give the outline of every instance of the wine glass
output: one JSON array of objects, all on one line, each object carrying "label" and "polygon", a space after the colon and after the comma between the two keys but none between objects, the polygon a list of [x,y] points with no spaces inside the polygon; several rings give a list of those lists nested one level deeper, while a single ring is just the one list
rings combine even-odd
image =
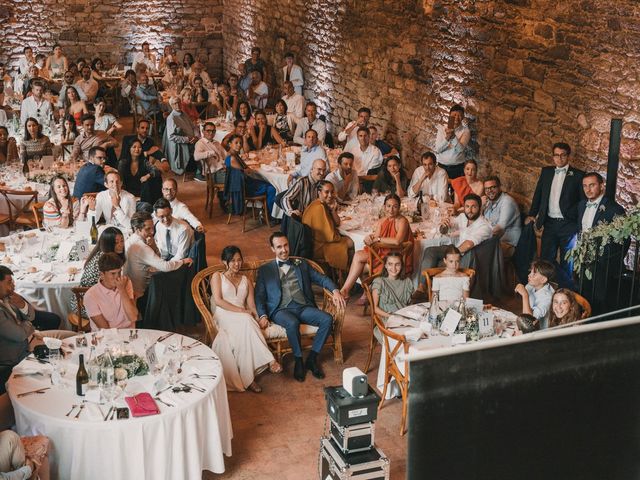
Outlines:
[{"label": "wine glass", "polygon": [[111,407],[114,407],[114,402],[116,398],[117,390],[117,386],[115,382],[114,372],[114,368],[106,368],[101,368],[100,381],[99,385],[101,392],[101,394],[105,401],[110,404]]}]

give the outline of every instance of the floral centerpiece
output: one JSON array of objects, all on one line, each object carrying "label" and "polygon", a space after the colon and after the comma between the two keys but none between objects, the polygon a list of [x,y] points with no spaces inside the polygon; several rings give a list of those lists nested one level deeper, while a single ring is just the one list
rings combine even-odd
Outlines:
[{"label": "floral centerpiece", "polygon": [[[134,354],[123,354],[112,359],[114,369],[114,373],[117,380],[121,380],[125,378],[130,378],[136,376],[146,375],[149,371],[149,367],[146,361],[138,355]],[[98,356],[98,360],[101,364],[105,359],[105,354]]]},{"label": "floral centerpiece", "polygon": [[58,172],[53,170],[51,171],[43,171],[35,173],[29,174],[27,177],[28,180],[35,183],[49,184],[53,178],[57,176],[61,176],[68,181],[74,181],[74,174],[67,172]]},{"label": "floral centerpiece", "polygon": [[566,258],[573,261],[574,269],[578,274],[584,272],[587,279],[592,279],[592,266],[598,257],[604,254],[606,246],[610,244],[615,244],[624,245],[632,236],[640,237],[640,206],[636,206],[623,216],[618,216],[608,223],[601,223],[594,227],[582,233],[573,249],[567,252]]}]

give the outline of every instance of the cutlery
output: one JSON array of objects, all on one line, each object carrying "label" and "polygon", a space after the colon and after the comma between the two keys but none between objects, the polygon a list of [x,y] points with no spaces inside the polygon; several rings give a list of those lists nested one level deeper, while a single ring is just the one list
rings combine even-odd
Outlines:
[{"label": "cutlery", "polygon": [[50,387],[45,387],[43,388],[27,392],[24,392],[17,395],[18,398],[22,398],[23,397],[34,394],[44,394],[46,390],[50,389]]},{"label": "cutlery", "polygon": [[157,342],[162,342],[171,336],[174,335],[174,332],[170,332],[170,333],[164,335],[160,337],[155,341]]},{"label": "cutlery", "polygon": [[96,405],[102,417],[104,417],[104,413],[100,407],[99,405]]},{"label": "cutlery", "polygon": [[105,417],[104,415],[104,421],[106,421],[108,420],[110,415],[112,412],[114,407],[112,406],[111,406],[108,411],[106,415]]},{"label": "cutlery", "polygon": [[116,416],[117,412],[117,408],[115,407],[113,407],[113,409],[110,420],[114,420]]},{"label": "cutlery", "polygon": [[217,378],[217,376],[213,374],[198,374],[196,373],[191,375],[195,377],[195,378],[204,379],[213,379]]},{"label": "cutlery", "polygon": [[41,376],[44,374],[41,372],[32,372],[30,373],[18,373],[14,374],[14,378],[19,378],[27,376]]},{"label": "cutlery", "polygon": [[71,409],[65,414],[66,417],[70,416],[74,409],[75,409],[80,405],[74,404],[76,405],[72,405]]},{"label": "cutlery", "polygon": [[188,387],[193,389],[202,393],[204,393],[206,390],[195,385],[190,383],[182,383],[181,385],[185,386],[183,387]]},{"label": "cutlery", "polygon": [[42,364],[46,364],[51,363],[45,360],[41,359],[40,359],[36,357],[26,357],[26,360],[34,361]]},{"label": "cutlery", "polygon": [[158,392],[157,391],[157,395],[159,395],[172,388],[172,385],[170,385]]},{"label": "cutlery", "polygon": [[155,399],[156,400],[168,407],[174,407],[175,405],[168,403],[161,399],[160,397],[156,396]]},{"label": "cutlery", "polygon": [[77,419],[78,419],[82,412],[85,406],[84,400],[82,404],[80,404],[79,409],[74,418]]}]

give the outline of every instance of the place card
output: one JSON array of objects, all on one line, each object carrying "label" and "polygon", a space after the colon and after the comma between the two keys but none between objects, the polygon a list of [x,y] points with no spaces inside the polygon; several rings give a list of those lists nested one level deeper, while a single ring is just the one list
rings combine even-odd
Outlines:
[{"label": "place card", "polygon": [[54,157],[51,155],[46,155],[41,157],[41,162],[44,170],[49,170],[52,166],[54,161]]},{"label": "place card", "polygon": [[66,262],[69,260],[69,256],[75,244],[74,242],[65,240],[66,241],[61,241],[58,250],[57,250],[55,259],[62,262]]},{"label": "place card", "polygon": [[459,334],[455,334],[451,336],[451,346],[453,346],[466,343],[466,335],[463,333]]},{"label": "place card", "polygon": [[482,313],[484,304],[482,299],[468,298],[465,301],[466,307],[478,313]]},{"label": "place card", "polygon": [[479,314],[478,318],[479,326],[479,333],[480,337],[491,336],[494,334],[494,320],[495,316],[493,312],[489,311],[484,311]]},{"label": "place card", "polygon": [[89,254],[89,242],[86,238],[84,239],[78,240],[75,245],[79,260],[85,260]]},{"label": "place card", "polygon": [[456,329],[461,318],[461,314],[455,310],[449,309],[442,322],[440,329],[443,332],[451,336]]}]

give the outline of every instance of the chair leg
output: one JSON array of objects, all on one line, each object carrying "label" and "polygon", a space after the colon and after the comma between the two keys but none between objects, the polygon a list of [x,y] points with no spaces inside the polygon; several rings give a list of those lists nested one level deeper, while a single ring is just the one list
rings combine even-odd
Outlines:
[{"label": "chair leg", "polygon": [[[211,197],[210,195],[211,191],[211,187],[209,179],[207,179],[206,192],[205,207],[205,212],[208,212],[209,210],[209,206]],[[209,218],[211,218],[210,216],[209,214]]]},{"label": "chair leg", "polygon": [[342,365],[343,363],[343,357],[342,346],[341,335],[340,333],[336,334],[334,332],[334,360],[337,365]]},{"label": "chair leg", "polygon": [[233,210],[233,202],[230,197],[228,208],[228,215],[226,225],[230,224],[231,219]]},{"label": "chair leg", "polygon": [[269,213],[267,209],[267,202],[265,198],[262,203],[263,205],[263,212],[265,224],[268,228],[270,226],[269,219]]},{"label": "chair leg", "polygon": [[245,203],[242,215],[242,232],[245,233],[245,226],[247,209],[246,201]]},{"label": "chair leg", "polygon": [[375,342],[376,340],[372,329],[371,334],[370,342],[369,346],[369,351],[366,365],[364,371],[365,374],[367,374],[372,360],[373,354],[375,347]]},{"label": "chair leg", "polygon": [[402,413],[400,431],[400,435],[403,436],[406,432],[405,428],[407,416],[408,408],[408,383],[405,378],[400,386],[401,390],[402,402]]}]

